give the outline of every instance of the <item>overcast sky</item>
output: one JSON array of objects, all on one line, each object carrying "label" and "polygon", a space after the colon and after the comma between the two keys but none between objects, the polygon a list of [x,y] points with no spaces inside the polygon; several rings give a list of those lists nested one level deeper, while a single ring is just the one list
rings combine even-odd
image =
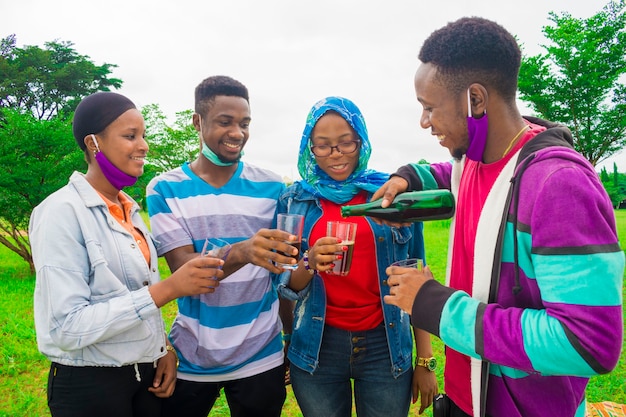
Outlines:
[{"label": "overcast sky", "polygon": [[[418,125],[421,108],[414,96],[413,75],[418,65],[417,52],[428,35],[448,22],[464,16],[480,16],[497,21],[517,37],[528,56],[544,52],[540,45],[547,43],[541,29],[548,24],[548,12],[567,12],[577,18],[587,18],[601,10],[607,2],[599,0],[526,0],[519,2],[496,0],[469,1],[455,0],[424,1],[324,0],[306,1],[290,0],[184,0],[168,1],[110,0],[93,2],[88,0],[0,0],[0,38],[15,33],[18,46],[35,45],[42,47],[46,41],[71,41],[78,53],[89,56],[96,65],[107,63],[118,65],[111,76],[124,80],[120,91],[140,106],[157,103],[168,118],[173,119],[176,112],[193,108],[193,90],[200,81],[211,75],[229,75],[244,83],[249,88],[252,114],[251,134],[244,160],[273,170],[283,176],[299,178],[296,165],[298,147],[307,113],[316,101],[329,95],[341,95],[352,99],[364,113],[373,149],[369,167],[391,173],[400,165],[423,158],[431,162],[450,159],[448,151]],[[618,164],[620,172],[626,172],[626,151],[601,165]],[[520,103],[523,114],[530,114],[529,109]]]}]

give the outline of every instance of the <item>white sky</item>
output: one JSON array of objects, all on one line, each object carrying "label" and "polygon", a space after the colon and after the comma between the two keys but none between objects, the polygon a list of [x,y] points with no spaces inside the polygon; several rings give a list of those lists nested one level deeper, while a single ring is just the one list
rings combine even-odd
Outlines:
[{"label": "white sky", "polygon": [[[157,104],[172,121],[176,112],[193,108],[193,90],[201,80],[212,75],[229,75],[244,83],[249,88],[252,114],[251,134],[244,160],[273,170],[283,176],[297,178],[297,151],[307,112],[316,101],[328,95],[342,95],[353,100],[364,113],[373,148],[369,167],[392,173],[398,166],[424,158],[430,162],[449,160],[449,154],[419,123],[420,106],[414,97],[413,76],[418,65],[417,54],[424,39],[433,31],[451,21],[464,16],[480,16],[497,21],[519,38],[526,54],[533,55],[544,52],[540,45],[547,42],[541,28],[548,24],[548,13],[568,11],[575,18],[587,18],[601,10],[609,0],[527,0],[520,2],[493,0],[472,1],[446,0],[427,2],[416,0],[317,0],[313,1],[283,0],[179,0],[175,1],[111,0],[93,2],[88,0],[0,0],[0,37],[16,34],[18,46],[33,45],[43,47],[46,41],[71,41],[78,53],[89,56],[97,66],[106,63],[118,65],[111,76],[124,80],[121,92],[139,105]],[[602,164],[610,170],[616,161],[620,172],[626,172],[626,150]],[[531,114],[521,102],[522,114]]]}]

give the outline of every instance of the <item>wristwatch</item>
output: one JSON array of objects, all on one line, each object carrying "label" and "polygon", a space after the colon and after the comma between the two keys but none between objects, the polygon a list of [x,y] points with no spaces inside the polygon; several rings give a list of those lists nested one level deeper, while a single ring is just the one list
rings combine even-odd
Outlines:
[{"label": "wristwatch", "polygon": [[416,366],[420,366],[425,368],[429,370],[430,371],[434,371],[437,367],[437,361],[435,357],[431,357],[427,358],[418,357],[416,362]]}]

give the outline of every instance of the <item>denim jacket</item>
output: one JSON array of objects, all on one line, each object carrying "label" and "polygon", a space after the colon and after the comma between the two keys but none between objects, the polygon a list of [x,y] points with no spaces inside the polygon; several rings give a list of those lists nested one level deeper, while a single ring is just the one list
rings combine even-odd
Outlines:
[{"label": "denim jacket", "polygon": [[136,363],[153,362],[166,354],[164,325],[161,315],[148,290],[148,286],[160,280],[156,251],[149,232],[138,211],[136,203],[131,212],[132,224],[143,233],[150,247],[151,261],[149,266],[132,235],[122,227],[110,213],[105,202],[80,173],[73,173],[68,185],[55,192],[34,209],[29,226],[29,233],[36,273],[34,301],[35,324],[39,350],[52,361],[71,366],[121,366]]},{"label": "denim jacket", "polygon": [[[424,258],[423,225],[419,222],[410,227],[402,227],[398,228],[379,225],[367,219],[375,238],[375,242],[381,300],[392,368],[391,373],[396,377],[412,368],[413,335],[410,324],[410,317],[398,308],[384,303],[383,298],[389,291],[385,269],[395,261],[411,257]],[[322,341],[326,310],[326,296],[323,280],[318,274],[314,275],[310,283],[302,290],[296,293],[287,286],[292,272],[286,271],[279,276],[278,292],[286,299],[296,300],[293,329],[288,354],[291,364],[313,374],[319,365],[319,353]],[[309,240],[312,227],[323,216],[320,201],[296,182],[287,189],[279,199],[278,206],[278,214],[287,212],[306,216],[302,241],[302,252],[309,249]]]}]

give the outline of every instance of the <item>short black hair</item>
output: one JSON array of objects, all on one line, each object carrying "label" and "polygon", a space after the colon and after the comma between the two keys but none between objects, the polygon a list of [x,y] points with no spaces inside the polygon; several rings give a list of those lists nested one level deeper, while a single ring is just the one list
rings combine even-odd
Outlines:
[{"label": "short black hair", "polygon": [[513,35],[497,23],[483,18],[475,17],[464,17],[448,24],[432,33],[424,43],[417,57],[424,63],[430,63],[437,68],[440,81],[456,93],[468,88],[472,83],[477,83],[494,88],[504,99],[515,100],[521,57],[521,51],[517,42]]},{"label": "short black hair", "polygon": [[202,115],[206,114],[210,106],[214,101],[216,96],[232,96],[241,97],[249,102],[248,89],[240,82],[230,77],[218,75],[220,76],[214,76],[204,79],[195,89],[195,112]]}]

